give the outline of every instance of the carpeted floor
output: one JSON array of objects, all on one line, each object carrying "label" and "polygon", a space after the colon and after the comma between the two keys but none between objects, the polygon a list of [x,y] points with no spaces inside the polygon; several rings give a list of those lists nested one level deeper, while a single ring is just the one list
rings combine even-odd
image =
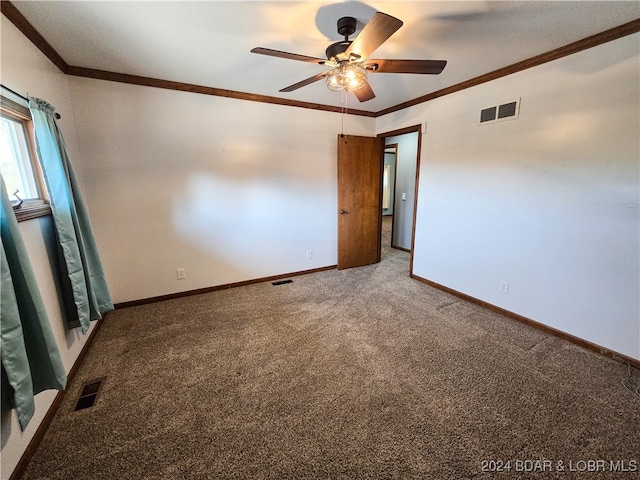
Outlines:
[{"label": "carpeted floor", "polygon": [[[297,277],[288,285],[259,284],[120,310],[108,315],[24,477],[28,479],[310,479],[637,478],[638,472],[612,473],[611,468],[633,469],[634,461],[640,463],[640,401],[621,386],[628,367],[408,278],[409,254],[389,248],[386,238],[381,264],[343,271],[334,270]],[[73,412],[82,384],[105,378],[94,407]]]}]

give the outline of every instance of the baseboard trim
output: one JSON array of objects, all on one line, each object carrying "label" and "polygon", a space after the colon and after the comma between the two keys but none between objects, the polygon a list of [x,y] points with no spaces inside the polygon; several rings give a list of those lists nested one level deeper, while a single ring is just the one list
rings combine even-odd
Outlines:
[{"label": "baseboard trim", "polygon": [[332,265],[313,269],[278,275],[231,283],[180,292],[152,297],[137,300],[122,302],[114,304],[115,309],[119,309],[150,304],[168,300],[202,294],[260,283],[278,280],[290,277],[303,275],[325,271],[336,269],[338,265]]},{"label": "baseboard trim", "polygon": [[[62,403],[66,394],[67,389],[58,392],[39,426],[10,476],[8,480],[19,480],[24,474],[34,454],[41,442],[57,411]],[[102,320],[98,320],[95,325],[74,363],[67,376],[67,387],[70,385],[81,365],[94,339],[104,320],[108,316],[107,312]]]},{"label": "baseboard trim", "polygon": [[446,292],[465,300],[501,314],[513,320],[523,323],[550,334],[563,339],[580,346],[618,361],[628,363],[636,368],[640,369],[640,361],[628,356],[614,351],[549,326],[502,308],[463,293],[445,286],[411,273],[410,276],[417,281]]}]

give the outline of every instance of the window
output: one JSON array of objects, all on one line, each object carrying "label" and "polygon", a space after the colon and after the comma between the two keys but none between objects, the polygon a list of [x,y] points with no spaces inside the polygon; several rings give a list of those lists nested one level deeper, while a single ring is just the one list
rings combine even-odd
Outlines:
[{"label": "window", "polygon": [[0,167],[7,189],[10,194],[20,192],[21,198],[28,199],[37,199],[39,196],[34,177],[27,144],[27,140],[23,122],[3,114],[1,119],[0,142]]},{"label": "window", "polygon": [[1,126],[0,131],[0,171],[4,180],[10,200],[14,203],[14,211],[19,221],[50,214],[50,209],[45,200],[39,167],[35,161],[35,150],[31,132],[32,128],[29,109],[2,96],[0,107]]}]

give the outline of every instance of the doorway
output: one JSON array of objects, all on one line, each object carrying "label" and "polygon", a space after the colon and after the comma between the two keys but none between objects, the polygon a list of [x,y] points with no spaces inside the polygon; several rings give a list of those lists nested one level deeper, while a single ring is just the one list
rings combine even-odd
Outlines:
[{"label": "doorway", "polygon": [[421,125],[379,134],[375,137],[363,137],[343,135],[338,135],[338,269],[352,268],[379,262],[381,258],[383,229],[383,196],[385,143],[392,147],[395,142],[396,160],[391,181],[391,170],[387,168],[388,182],[393,182],[393,193],[389,190],[387,210],[392,209],[391,219],[392,224],[391,245],[395,251],[402,250],[410,254],[409,269],[410,275],[412,270],[412,258],[418,171],[421,136]]},{"label": "doorway", "polygon": [[[421,142],[421,126],[417,125],[409,128],[384,133],[377,135],[383,138],[384,145],[384,168],[387,173],[383,173],[383,196],[385,192],[384,187],[385,180],[393,182],[393,186],[388,187],[389,203],[385,209],[383,204],[382,214],[383,220],[383,232],[385,228],[391,228],[390,239],[392,248],[408,252],[412,255],[416,204],[417,206],[417,189]],[[383,237],[382,241],[388,241]]]}]

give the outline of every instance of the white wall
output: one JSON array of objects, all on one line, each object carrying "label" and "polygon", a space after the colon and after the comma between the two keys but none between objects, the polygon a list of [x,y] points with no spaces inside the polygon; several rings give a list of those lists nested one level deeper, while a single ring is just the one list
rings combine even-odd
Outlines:
[{"label": "white wall", "polygon": [[[385,145],[397,144],[397,162],[396,167],[393,230],[393,246],[410,250],[412,237],[415,197],[415,187],[417,167],[418,137],[418,131],[401,135],[385,138]],[[405,198],[403,201],[403,193]]]},{"label": "white wall", "polygon": [[[222,98],[74,77],[70,82],[77,123],[82,173],[95,231],[114,302],[122,302],[333,265],[337,262],[337,179],[336,160],[337,138],[341,123],[339,114]],[[374,135],[374,118],[349,118],[349,134]],[[176,268],[186,268],[186,280],[176,280]],[[306,251],[313,251],[313,258],[308,261]]]},{"label": "white wall", "polygon": [[[55,106],[62,116],[59,124],[63,132],[73,162],[77,161],[76,136],[66,77],[19,32],[4,16],[0,16],[2,48],[1,65],[2,84],[18,92],[45,99]],[[60,353],[67,372],[71,369],[88,337],[81,334],[79,329],[68,331],[64,324],[47,249],[52,247],[51,238],[53,234],[51,217],[44,217],[19,223],[22,234]],[[8,478],[29,443],[56,395],[57,391],[46,391],[36,395],[36,411],[25,432],[21,432],[14,410],[11,414],[2,417],[1,436],[1,447],[2,479]]]},{"label": "white wall", "polygon": [[[640,141],[639,56],[640,34],[635,34],[574,55],[377,119],[377,131],[382,132],[427,121],[427,133],[423,135],[413,272],[420,276],[633,358],[640,359],[639,256],[639,179]],[[480,109],[522,97],[519,119],[478,126]],[[499,292],[501,281],[509,281],[508,294]]]},{"label": "white wall", "polygon": [[396,153],[395,151],[389,153],[385,151],[384,158],[384,162],[383,164],[385,168],[389,165],[389,208],[382,208],[382,216],[388,216],[393,215],[393,210],[394,206],[393,204],[395,192],[394,190],[395,184]]}]

